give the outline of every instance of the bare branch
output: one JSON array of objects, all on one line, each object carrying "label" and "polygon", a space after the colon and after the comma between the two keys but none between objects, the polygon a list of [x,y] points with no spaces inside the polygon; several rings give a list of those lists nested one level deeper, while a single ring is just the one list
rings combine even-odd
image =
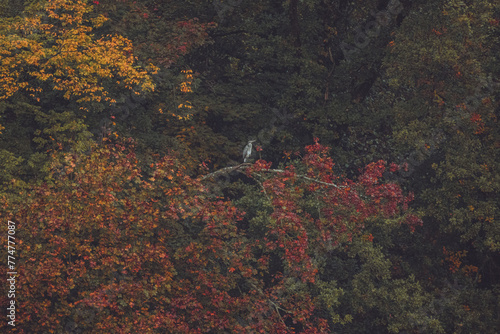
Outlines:
[{"label": "bare branch", "polygon": [[[199,178],[199,180],[204,180],[222,173],[229,173],[237,170],[241,172],[242,171],[238,169],[245,169],[252,165],[251,163],[244,163],[237,165],[223,168],[212,173],[210,173]],[[347,186],[340,186],[336,184],[326,182],[308,177],[307,176],[298,174],[293,177],[301,178],[313,182],[336,188],[341,189],[347,188]],[[276,173],[284,173],[287,171],[280,169],[262,169],[261,172]]]},{"label": "bare branch", "polygon": [[219,174],[225,173],[229,173],[233,171],[237,170],[240,168],[245,168],[253,164],[249,163],[241,163],[241,164],[234,166],[226,167],[211,173],[205,175],[199,178],[200,181],[205,180],[205,179],[214,177]]}]

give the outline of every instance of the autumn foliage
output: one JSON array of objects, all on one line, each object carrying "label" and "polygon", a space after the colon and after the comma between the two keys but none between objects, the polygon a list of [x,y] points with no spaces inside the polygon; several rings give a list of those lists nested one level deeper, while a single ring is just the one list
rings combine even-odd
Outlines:
[{"label": "autumn foliage", "polygon": [[[247,171],[251,177],[265,176],[261,195],[268,203],[271,212],[268,225],[261,228],[262,239],[237,226],[246,216],[230,201],[215,197],[198,180],[188,177],[178,159],[165,157],[152,164],[147,173],[139,169],[132,142],[95,146],[89,155],[64,154],[53,161],[49,181],[21,194],[22,202],[2,198],[2,207],[19,225],[19,296],[20,310],[16,329],[19,333],[58,332],[71,329],[100,333],[162,332],[183,333],[233,332],[266,333],[293,333],[298,326],[306,333],[329,333],[327,320],[317,313],[318,306],[313,289],[318,271],[314,258],[334,248],[347,247],[355,239],[361,240],[365,226],[372,219],[398,217],[407,200],[397,186],[380,182],[385,165],[381,162],[368,166],[358,181],[341,179],[332,172],[333,162],[319,142],[307,147],[304,158],[280,173],[268,168],[269,164],[259,161]],[[318,199],[318,216],[308,211],[303,201],[312,196]],[[275,270],[269,259],[277,256],[282,262],[282,270]],[[292,282],[299,288],[289,289]],[[299,175],[299,168],[307,173]]]},{"label": "autumn foliage", "polygon": [[[23,0],[0,0],[0,231],[4,236],[15,227],[15,250],[11,239],[6,253],[14,259],[16,297],[0,294],[0,308],[16,300],[15,327],[5,321],[0,326],[0,333],[364,333],[495,334],[500,332],[500,205],[500,159],[499,102],[500,4],[497,0],[341,1]],[[256,140],[250,157],[242,164],[241,153],[248,140]]]},{"label": "autumn foliage", "polygon": [[157,70],[152,65],[149,72],[136,66],[131,43],[128,39],[118,35],[96,36],[93,30],[102,26],[107,19],[102,15],[93,14],[93,6],[84,0],[51,0],[44,2],[36,3],[26,17],[3,20],[0,26],[0,55],[2,59],[0,66],[0,99],[6,99],[21,91],[28,93],[33,99],[38,100],[46,90],[62,91],[64,99],[75,98],[79,101],[115,101],[108,94],[108,88],[105,84],[111,82],[132,90],[141,91],[154,90],[154,85],[149,75]]}]

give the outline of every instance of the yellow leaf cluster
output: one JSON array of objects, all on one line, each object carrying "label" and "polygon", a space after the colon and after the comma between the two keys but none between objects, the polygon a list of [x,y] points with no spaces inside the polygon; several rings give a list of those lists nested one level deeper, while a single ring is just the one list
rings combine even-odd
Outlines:
[{"label": "yellow leaf cluster", "polygon": [[8,23],[0,23],[0,99],[6,99],[21,91],[29,92],[30,96],[36,99],[41,92],[42,83],[48,84],[53,90],[62,92],[65,99],[76,98],[78,102],[89,101],[112,101],[104,89],[103,82],[110,81],[136,91],[151,91],[155,89],[150,75],[159,70],[151,64],[149,70],[136,67],[131,42],[122,36],[105,36],[97,39],[92,33],[93,29],[102,25],[107,19],[101,15],[91,18],[92,7],[84,0],[48,0],[44,6],[45,16],[52,19],[53,24],[43,24],[40,16],[27,16]]},{"label": "yellow leaf cluster", "polygon": [[[192,87],[193,79],[193,75],[192,70],[184,70],[180,72],[183,73],[185,77],[185,80],[180,84],[180,88],[181,92],[185,93],[189,93],[193,92]],[[172,117],[173,116],[179,120],[187,120],[191,119],[192,114],[191,112],[187,112],[184,114],[172,113]],[[191,102],[187,101],[183,102],[185,103],[180,103],[177,108],[177,109],[187,111],[190,109],[193,109]]]},{"label": "yellow leaf cluster", "polygon": [[180,90],[185,93],[192,92],[193,92],[191,85],[192,85],[193,79],[192,70],[184,70],[181,72],[185,74],[186,80],[181,83],[180,86]]}]

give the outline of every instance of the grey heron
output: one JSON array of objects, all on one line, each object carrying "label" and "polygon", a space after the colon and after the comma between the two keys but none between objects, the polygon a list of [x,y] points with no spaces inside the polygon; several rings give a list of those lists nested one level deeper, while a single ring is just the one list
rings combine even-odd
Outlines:
[{"label": "grey heron", "polygon": [[257,140],[249,140],[247,145],[244,147],[243,152],[243,157],[245,163],[250,156],[252,152],[252,143],[256,141]]}]

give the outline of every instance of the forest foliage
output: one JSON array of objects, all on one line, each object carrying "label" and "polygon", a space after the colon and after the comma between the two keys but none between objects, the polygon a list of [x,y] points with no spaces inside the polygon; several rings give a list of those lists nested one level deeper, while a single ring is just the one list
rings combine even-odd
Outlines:
[{"label": "forest foliage", "polygon": [[[7,236],[9,220],[16,223],[16,251],[1,254],[14,256],[17,269],[15,327],[4,319],[0,328],[17,333],[500,333],[500,129],[498,125],[500,90],[500,4],[493,0],[253,1],[59,0],[1,1],[0,11],[0,231]],[[248,140],[255,140],[250,160],[244,163],[240,153]],[[5,311],[11,299],[5,290],[0,297],[0,304]]]}]

